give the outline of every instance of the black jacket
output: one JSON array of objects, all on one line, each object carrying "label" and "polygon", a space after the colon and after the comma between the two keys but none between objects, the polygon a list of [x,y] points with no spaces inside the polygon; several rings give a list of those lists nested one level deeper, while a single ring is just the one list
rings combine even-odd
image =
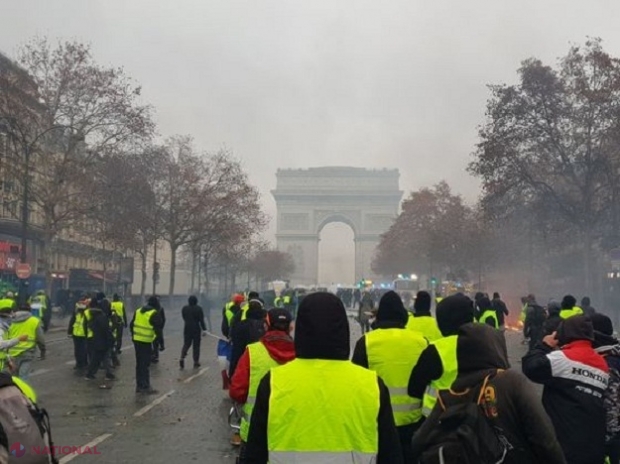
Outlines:
[{"label": "black jacket", "polygon": [[265,334],[265,311],[262,309],[257,309],[249,308],[247,312],[245,320],[233,323],[231,330],[230,337],[232,344],[232,349],[229,370],[229,377],[232,378],[238,362],[248,345],[258,341]]},{"label": "black jacket", "polygon": [[92,330],[93,336],[90,342],[93,349],[99,351],[104,351],[113,347],[114,339],[110,326],[109,319],[101,308],[89,308],[92,318],[87,323],[87,327]]},{"label": "black jacket", "polygon": [[[224,307],[222,311],[222,318],[221,331],[223,335],[227,338],[230,338],[230,329],[229,322],[226,316],[226,307]],[[230,308],[233,313],[233,317],[231,320],[231,326],[232,324],[232,319],[234,319],[234,315],[235,315],[240,312],[240,306],[236,304],[235,304]]]},{"label": "black jacket", "polygon": [[496,312],[498,320],[499,325],[502,326],[505,324],[505,318],[509,313],[506,304],[501,299],[497,298],[492,300],[492,307]]},{"label": "black jacket", "polygon": [[544,384],[542,402],[554,425],[557,436],[568,462],[572,464],[602,464],[604,459],[605,430],[606,419],[603,396],[608,381],[607,366],[603,358],[595,353],[588,340],[570,342],[560,350],[554,350],[542,343],[527,353],[522,360],[522,369],[526,376],[534,382]]},{"label": "black jacket", "polygon": [[[349,327],[344,306],[335,296],[320,293],[307,296],[300,306],[296,325],[295,348],[298,358],[315,359],[348,360],[350,351],[349,340]],[[268,460],[268,441],[267,436],[270,398],[271,394],[269,373],[260,382],[254,407],[245,456],[240,460],[240,464],[266,464]],[[380,393],[380,405],[377,419],[378,437],[378,453],[377,464],[403,464],[403,458],[398,434],[396,429],[388,390],[381,379],[377,377]],[[343,422],[351,418],[342,418]]]},{"label": "black jacket", "polygon": [[[508,453],[504,462],[508,464],[562,464],[566,462],[550,421],[543,408],[539,398],[532,386],[523,375],[509,368],[503,335],[498,331],[483,324],[465,324],[460,330],[458,335],[457,356],[459,369],[456,382],[452,385],[452,390],[459,392],[478,387],[486,376],[495,374],[498,369],[503,370],[490,380],[488,387],[494,389],[497,415],[490,418],[491,422],[510,445]],[[419,455],[431,430],[437,426],[441,408],[437,406],[422,426],[414,438],[414,455]]]},{"label": "black jacket", "polygon": [[198,333],[202,331],[206,331],[206,327],[204,319],[204,313],[202,308],[198,305],[187,305],[182,308],[182,315],[184,322],[184,334],[194,334]]}]

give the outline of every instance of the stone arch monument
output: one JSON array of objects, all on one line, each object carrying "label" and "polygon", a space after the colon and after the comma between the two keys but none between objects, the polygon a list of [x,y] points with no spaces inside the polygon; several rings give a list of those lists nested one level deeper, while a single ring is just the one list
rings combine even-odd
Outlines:
[{"label": "stone arch monument", "polygon": [[277,204],[277,249],[292,254],[297,268],[291,279],[292,284],[318,284],[318,249],[320,232],[325,225],[334,222],[341,222],[350,226],[354,233],[355,247],[355,278],[357,282],[362,278],[371,279],[375,277],[371,270],[371,262],[382,233],[388,230],[397,215],[403,193],[399,188],[399,172],[395,169],[373,170],[349,167],[319,167],[321,168],[277,170],[277,188],[271,192]]}]

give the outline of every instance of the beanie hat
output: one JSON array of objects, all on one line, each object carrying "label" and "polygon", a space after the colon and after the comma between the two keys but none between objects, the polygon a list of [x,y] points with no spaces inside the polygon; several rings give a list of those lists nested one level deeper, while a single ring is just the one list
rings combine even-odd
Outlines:
[{"label": "beanie hat", "polygon": [[155,296],[150,296],[147,301],[147,304],[152,307],[155,308],[159,308],[159,299]]},{"label": "beanie hat", "polygon": [[563,297],[561,304],[561,308],[564,309],[573,309],[576,305],[577,300],[574,296],[570,295],[567,295]]},{"label": "beanie hat", "polygon": [[325,292],[317,292],[308,295],[303,299],[299,307],[295,328],[295,350],[298,358],[313,359],[348,360],[350,352],[350,329],[345,308],[341,300],[333,294]]},{"label": "beanie hat", "polygon": [[417,293],[414,303],[414,310],[416,314],[430,313],[431,305],[431,295],[425,291],[421,291]]},{"label": "beanie hat", "polygon": [[557,334],[557,338],[560,346],[563,346],[574,341],[585,340],[594,341],[594,331],[592,321],[588,317],[581,315],[576,315],[562,321],[558,328]]},{"label": "beanie hat", "polygon": [[408,318],[408,314],[399,295],[393,291],[389,291],[383,295],[380,301],[376,317],[377,321],[396,321],[400,323],[404,326],[407,322]]},{"label": "beanie hat", "polygon": [[235,304],[239,304],[243,302],[244,302],[245,299],[243,295],[239,294],[235,294],[233,298],[233,303]]},{"label": "beanie hat", "polygon": [[291,313],[287,310],[283,308],[273,308],[268,311],[268,324],[270,328],[276,327],[278,329],[282,329],[290,325],[292,321],[292,317]]},{"label": "beanie hat", "polygon": [[442,300],[437,306],[436,313],[436,317],[439,328],[444,336],[455,335],[460,327],[465,324],[473,322],[474,318],[474,308],[472,300],[466,296],[461,294],[457,294],[448,297]]},{"label": "beanie hat", "polygon": [[595,313],[590,317],[593,327],[593,331],[601,333],[605,335],[612,336],[613,334],[613,325],[611,319],[607,316],[603,314],[599,313]]}]

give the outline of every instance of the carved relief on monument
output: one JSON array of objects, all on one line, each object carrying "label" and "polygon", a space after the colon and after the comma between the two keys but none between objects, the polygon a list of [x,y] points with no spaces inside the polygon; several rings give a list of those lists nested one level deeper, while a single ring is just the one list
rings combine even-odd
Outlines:
[{"label": "carved relief on monument", "polygon": [[283,213],[281,216],[281,230],[292,231],[304,231],[308,230],[309,226],[309,218],[308,214],[304,213]]},{"label": "carved relief on monument", "polygon": [[394,219],[391,215],[374,214],[365,215],[364,222],[364,230],[368,232],[384,232],[388,230],[392,224]]}]

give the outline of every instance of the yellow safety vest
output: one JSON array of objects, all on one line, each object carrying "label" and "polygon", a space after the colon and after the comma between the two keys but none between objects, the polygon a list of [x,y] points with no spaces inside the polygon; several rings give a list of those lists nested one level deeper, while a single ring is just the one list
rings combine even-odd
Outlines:
[{"label": "yellow safety vest", "polygon": [[152,343],[156,338],[155,330],[150,321],[151,316],[158,310],[152,309],[144,312],[139,309],[136,312],[133,327],[133,340],[136,341],[146,343]]},{"label": "yellow safety vest", "polygon": [[240,320],[242,321],[247,319],[247,312],[249,308],[249,302],[246,302],[241,305],[241,316]]},{"label": "yellow safety vest", "polygon": [[527,315],[527,309],[529,305],[530,304],[525,304],[522,308],[519,317],[519,321],[524,323]]},{"label": "yellow safety vest", "polygon": [[378,450],[378,427],[377,420],[380,404],[380,392],[376,373],[353,364],[349,361],[340,361],[317,359],[297,359],[271,370],[270,394],[267,435],[270,464],[315,464],[325,462],[332,464],[370,464],[376,462]]},{"label": "yellow safety vest", "polygon": [[274,301],[274,306],[277,308],[283,307],[281,306],[285,303],[283,303],[283,299],[280,297],[276,297]]},{"label": "yellow safety vest", "polygon": [[405,328],[419,332],[429,341],[432,342],[443,337],[436,321],[432,316],[415,316],[409,311],[409,319]]},{"label": "yellow safety vest", "polygon": [[583,315],[583,309],[579,307],[575,307],[571,309],[562,309],[559,314],[562,319],[567,319],[573,316],[582,315]]},{"label": "yellow safety vest", "polygon": [[22,321],[12,322],[8,331],[8,339],[12,339],[20,337],[22,335],[27,335],[28,339],[25,341],[21,341],[16,345],[9,349],[9,356],[13,357],[17,357],[27,351],[35,348],[36,344],[36,332],[41,322],[37,317],[31,316]]},{"label": "yellow safety vest", "polygon": [[287,305],[291,304],[292,299],[290,295],[287,295],[283,297],[283,302],[286,306]]},{"label": "yellow safety vest", "polygon": [[15,385],[32,403],[37,404],[37,397],[36,393],[33,388],[29,385],[23,380],[16,376],[12,376],[12,380]]},{"label": "yellow safety vest", "polygon": [[458,338],[455,334],[440,339],[432,343],[435,347],[439,355],[442,365],[442,374],[440,378],[431,382],[424,395],[422,412],[425,417],[429,416],[437,401],[437,391],[449,389],[457,378],[458,371],[457,348],[457,342]]},{"label": "yellow safety vest", "polygon": [[488,309],[484,311],[480,317],[477,322],[482,323],[486,323],[487,318],[491,317],[493,319],[494,323],[494,328],[498,329],[499,327],[499,322],[498,320],[496,311],[492,309]]},{"label": "yellow safety vest", "polygon": [[412,370],[417,363],[421,354],[428,345],[427,341],[421,333],[407,329],[392,328],[388,329],[377,329],[366,334],[365,340],[369,369],[375,371],[380,378],[384,381],[390,392],[390,397],[396,426],[410,425],[418,422],[422,417],[422,404],[421,399],[413,398],[408,395],[407,388]]},{"label": "yellow safety vest", "polygon": [[124,305],[122,301],[116,301],[111,303],[111,308],[122,320],[125,312]]},{"label": "yellow safety vest", "polygon": [[231,323],[233,316],[234,318],[234,313],[231,308],[236,304],[233,301],[229,302],[225,305],[225,316],[227,320],[229,326],[229,328]]},{"label": "yellow safety vest", "polygon": [[248,353],[250,358],[250,371],[248,395],[247,400],[243,408],[243,415],[240,426],[240,435],[243,441],[247,442],[249,431],[251,414],[256,400],[256,395],[260,381],[270,369],[280,364],[272,358],[264,344],[260,342],[256,342],[247,346]]},{"label": "yellow safety vest", "polygon": [[87,324],[87,338],[89,338],[89,339],[94,337],[94,333],[90,327],[90,322],[93,318],[91,309],[86,309],[84,312],[84,317],[86,318]]},{"label": "yellow safety vest", "polygon": [[[77,312],[75,315],[75,319],[74,323],[72,327],[72,335],[75,337],[86,337],[85,327],[85,317],[83,312]],[[92,338],[92,330],[91,333]]]}]

